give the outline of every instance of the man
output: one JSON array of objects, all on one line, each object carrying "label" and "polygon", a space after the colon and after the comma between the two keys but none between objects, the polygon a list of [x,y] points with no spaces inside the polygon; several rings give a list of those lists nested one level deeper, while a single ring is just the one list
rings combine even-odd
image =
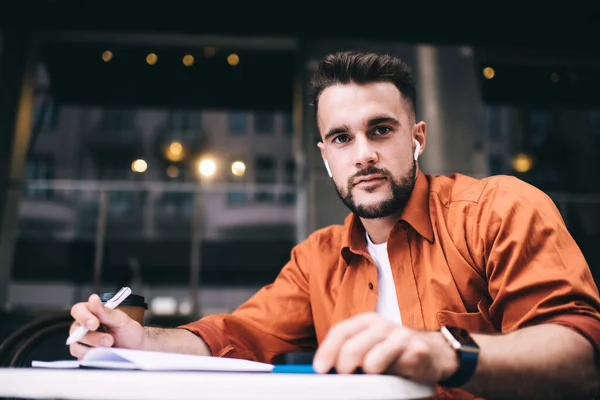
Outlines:
[{"label": "man", "polygon": [[[86,323],[93,330],[70,350],[75,357],[82,357],[90,346],[109,346],[232,357],[271,362],[287,352],[317,349],[313,363],[317,372],[324,373],[335,367],[338,373],[350,373],[361,367],[364,372],[394,374],[418,381],[438,384],[439,392],[454,398],[492,397],[529,398],[592,398],[599,388],[595,357],[600,346],[600,300],[590,270],[551,200],[539,190],[513,177],[499,176],[478,180],[461,175],[432,177],[419,171],[418,158],[426,146],[426,123],[416,120],[416,93],[409,69],[401,60],[387,55],[344,52],[329,55],[321,61],[313,82],[315,112],[322,141],[318,144],[326,167],[344,204],[352,211],[342,226],[331,226],[315,232],[292,249],[291,258],[273,283],[263,288],[232,314],[209,316],[176,329],[144,328],[121,312],[104,309],[96,295],[72,308],[73,328]],[[106,333],[96,330],[103,323]]]}]

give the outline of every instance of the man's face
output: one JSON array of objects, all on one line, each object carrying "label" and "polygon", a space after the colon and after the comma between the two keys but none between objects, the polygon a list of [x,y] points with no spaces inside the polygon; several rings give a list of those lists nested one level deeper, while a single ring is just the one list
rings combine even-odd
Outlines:
[{"label": "man's face", "polygon": [[379,82],[362,85],[353,84],[332,86],[323,91],[319,100],[317,120],[322,140],[318,145],[324,158],[328,163],[332,172],[333,180],[339,196],[349,209],[362,218],[382,218],[402,211],[412,192],[416,177],[416,163],[413,158],[414,152],[413,137],[417,137],[424,148],[425,130],[425,123],[415,124],[412,110],[395,85],[387,82]]}]

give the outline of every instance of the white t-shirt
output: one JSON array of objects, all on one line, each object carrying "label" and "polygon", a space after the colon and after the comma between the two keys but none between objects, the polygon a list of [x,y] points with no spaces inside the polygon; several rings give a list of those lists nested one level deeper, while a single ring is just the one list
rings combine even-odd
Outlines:
[{"label": "white t-shirt", "polygon": [[379,290],[377,303],[375,311],[391,321],[402,324],[394,280],[392,273],[387,250],[387,243],[378,244],[374,244],[371,240],[368,234],[366,234],[368,250],[377,267],[378,273],[378,286]]}]

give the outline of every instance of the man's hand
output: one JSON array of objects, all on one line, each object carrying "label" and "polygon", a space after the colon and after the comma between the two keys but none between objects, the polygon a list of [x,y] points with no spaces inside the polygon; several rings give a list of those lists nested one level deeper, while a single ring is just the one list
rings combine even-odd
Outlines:
[{"label": "man's hand", "polygon": [[439,332],[426,332],[416,331],[393,323],[376,313],[366,313],[351,318],[340,323],[333,327],[315,354],[313,366],[318,373],[326,373],[334,367],[338,373],[351,373],[360,367],[365,373],[376,374],[392,374],[408,378],[415,381],[434,384],[451,376],[458,369],[458,359],[456,354]]},{"label": "man's hand", "polygon": [[[125,313],[119,309],[111,310],[103,305],[98,295],[92,294],[88,301],[75,304],[71,309],[71,314],[75,320],[71,327],[70,334],[81,325],[85,325],[90,331],[77,343],[70,345],[70,353],[75,357],[80,359],[89,351],[91,347],[109,347],[113,346],[117,347],[138,349],[142,348],[144,339],[144,328],[136,321],[132,319]],[[102,326],[103,329],[98,329]]]}]

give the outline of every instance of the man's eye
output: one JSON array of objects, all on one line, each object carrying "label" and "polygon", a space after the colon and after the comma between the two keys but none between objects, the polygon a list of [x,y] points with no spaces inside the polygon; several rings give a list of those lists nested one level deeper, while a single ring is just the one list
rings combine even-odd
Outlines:
[{"label": "man's eye", "polygon": [[337,143],[339,144],[347,142],[349,138],[348,139],[348,135],[339,135],[333,139],[333,143]]},{"label": "man's eye", "polygon": [[390,132],[391,130],[390,128],[386,127],[377,127],[376,129],[375,127],[374,133],[377,135],[384,135]]}]

